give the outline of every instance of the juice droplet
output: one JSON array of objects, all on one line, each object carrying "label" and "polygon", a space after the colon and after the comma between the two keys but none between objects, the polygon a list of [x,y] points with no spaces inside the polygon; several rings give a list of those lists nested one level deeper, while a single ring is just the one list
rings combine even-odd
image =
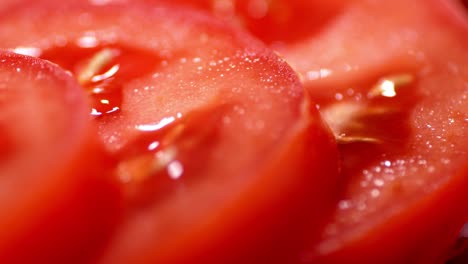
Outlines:
[{"label": "juice droplet", "polygon": [[120,89],[119,91],[107,92],[105,90],[102,92],[98,92],[91,95],[93,99],[92,104],[91,115],[96,117],[99,116],[111,114],[119,112],[122,101],[122,95]]},{"label": "juice droplet", "polygon": [[91,100],[91,105],[90,114],[96,118],[108,115],[119,113],[121,109],[123,88],[126,83],[154,72],[160,60],[156,55],[148,51],[134,49],[127,47],[117,47],[113,45],[95,45],[91,46],[75,45],[66,45],[62,47],[56,47],[42,51],[40,57],[51,61],[70,71],[87,92]]}]

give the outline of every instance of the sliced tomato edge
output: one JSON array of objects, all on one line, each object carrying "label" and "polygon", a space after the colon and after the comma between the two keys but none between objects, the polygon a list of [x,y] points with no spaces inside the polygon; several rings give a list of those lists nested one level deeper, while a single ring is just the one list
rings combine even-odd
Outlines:
[{"label": "sliced tomato edge", "polygon": [[[10,245],[3,247],[0,259],[7,262],[26,261],[31,260],[46,262],[57,259],[68,260],[70,251],[76,257],[77,250],[90,251],[96,250],[86,247],[91,234],[85,234],[85,238],[73,230],[81,221],[85,222],[88,219],[79,219],[84,215],[95,212],[91,207],[100,207],[105,212],[116,214],[119,194],[110,177],[102,175],[103,171],[88,167],[92,163],[102,165],[102,161],[107,162],[99,153],[101,149],[91,126],[86,107],[85,97],[76,96],[75,91],[65,91],[66,95],[75,108],[69,113],[73,116],[70,120],[70,134],[63,137],[56,147],[52,147],[54,155],[49,157],[47,164],[40,164],[34,173],[38,175],[43,174],[43,169],[48,170],[47,175],[52,176],[48,184],[28,193],[30,197],[23,197],[17,210],[30,212],[35,216],[21,224],[22,231],[15,231],[13,240]],[[81,87],[65,72],[52,63],[36,58],[1,50],[0,54],[5,54],[10,59],[30,63],[30,67],[40,67],[41,73],[52,74],[54,78],[65,83],[64,87],[76,86],[81,92]],[[58,241],[66,235],[76,235],[75,238],[82,239],[81,244],[72,246],[64,241]],[[82,201],[92,197],[98,200],[105,194],[110,195],[105,200],[110,204],[90,203],[83,204]],[[83,227],[87,228],[96,225],[104,227],[108,224],[105,216],[101,215],[103,219],[94,223],[88,222]],[[39,250],[42,239],[37,237],[42,234],[44,241],[55,241],[54,245],[46,245],[48,252]],[[29,254],[18,254],[16,246],[29,248]],[[58,225],[52,226],[49,221],[56,222],[58,218],[60,220]],[[54,201],[45,205],[41,200]],[[67,252],[56,251],[57,248],[63,249]],[[104,230],[102,237],[109,235]],[[64,162],[56,163],[56,158]],[[74,177],[62,177],[66,175],[74,175]],[[51,153],[49,148],[46,153]],[[81,113],[84,117],[78,117]],[[102,220],[106,223],[98,223]]]}]

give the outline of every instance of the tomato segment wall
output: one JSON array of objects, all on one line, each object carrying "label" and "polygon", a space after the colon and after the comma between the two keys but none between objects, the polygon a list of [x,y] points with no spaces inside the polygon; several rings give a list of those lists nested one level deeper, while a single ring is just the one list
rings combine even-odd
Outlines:
[{"label": "tomato segment wall", "polygon": [[[118,163],[111,171],[120,183],[124,208],[119,228],[100,259],[104,263],[345,263],[424,263],[441,262],[467,216],[465,208],[467,180],[466,148],[467,96],[466,18],[460,3],[452,1],[395,1],[390,3],[368,0],[354,1],[177,1],[161,7],[159,1],[116,1],[106,4],[96,1],[65,3],[49,0],[38,4],[18,5],[0,17],[0,37],[3,47],[54,61],[73,73],[93,101],[90,111],[99,129],[99,136]],[[196,6],[251,32],[280,52],[300,76],[257,40],[212,18],[180,8],[179,4]],[[0,126],[1,145],[0,160],[13,154],[11,131]],[[337,162],[333,138],[313,107],[316,103],[338,142],[342,162]],[[338,188],[343,188],[339,202],[334,204]],[[301,253],[302,245],[308,237],[310,246]],[[332,219],[327,218],[334,205],[336,210]],[[301,84],[307,88],[306,104]],[[340,183],[335,178],[338,169],[340,173]],[[17,36],[16,31],[29,33]]]},{"label": "tomato segment wall", "polygon": [[[210,17],[187,10],[141,4],[131,5],[110,4],[103,7],[82,3],[44,3],[19,6],[0,16],[2,48],[36,52],[35,56],[51,59],[58,58],[57,62],[76,74],[80,82],[87,83],[89,78],[82,78],[74,56],[62,59],[60,52],[90,54],[81,59],[92,74],[90,80],[97,79],[93,74],[105,74],[113,62],[113,50],[132,59],[140,52],[154,59],[154,63],[133,66],[135,74],[124,75],[118,70],[109,81],[120,82],[122,96],[119,111],[95,118],[101,139],[119,163],[115,172],[126,195],[122,221],[100,260],[101,263],[282,263],[296,257],[305,240],[315,240],[336,198],[337,151],[334,139],[311,102],[305,102],[304,92],[297,76],[289,66],[257,40]],[[116,65],[132,69],[130,62],[116,56]],[[11,33],[17,30],[30,33],[19,37]],[[145,192],[135,203],[133,192]],[[142,148],[151,148],[140,153],[136,146],[144,141]],[[149,183],[157,188],[146,192]],[[180,173],[173,171],[176,165]]]},{"label": "tomato segment wall", "polygon": [[[5,158],[0,161],[1,180],[0,215],[0,263],[47,263],[60,262],[77,263],[95,257],[104,242],[113,228],[113,219],[116,214],[118,192],[106,169],[110,167],[109,162],[96,139],[87,117],[85,97],[77,83],[63,71],[50,63],[38,59],[2,51],[0,55],[0,109],[0,126],[6,130],[6,143],[9,147]],[[70,237],[74,237],[74,243],[65,243]]]}]

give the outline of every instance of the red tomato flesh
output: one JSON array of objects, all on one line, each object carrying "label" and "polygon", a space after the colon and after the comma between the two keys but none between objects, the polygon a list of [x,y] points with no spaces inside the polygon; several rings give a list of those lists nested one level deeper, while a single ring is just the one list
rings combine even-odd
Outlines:
[{"label": "red tomato flesh", "polygon": [[[466,120],[467,111],[466,104],[466,38],[468,26],[466,1],[437,1],[409,3],[402,1],[385,3],[380,1],[265,1],[179,1],[188,2],[223,18],[234,18],[234,23],[250,31],[279,51],[300,75],[303,83],[321,106],[321,110],[338,138],[343,161],[342,175],[346,186],[334,220],[328,227],[318,251],[306,254],[305,260],[329,263],[409,263],[441,260],[440,256],[450,242],[454,240],[466,214],[463,175],[466,175]],[[304,25],[308,27],[308,31],[301,31]],[[309,10],[312,5],[318,8],[313,11]],[[284,8],[276,9],[281,4]]]},{"label": "red tomato flesh", "polygon": [[112,229],[116,207],[117,190],[106,170],[106,160],[88,119],[86,98],[78,84],[64,71],[50,63],[34,58],[2,51],[0,55],[0,127],[2,152],[0,158],[0,263],[77,263],[97,254]]},{"label": "red tomato flesh", "polygon": [[[340,149],[343,161],[342,176],[347,184],[333,220],[326,228],[321,243],[306,254],[305,263],[334,263],[442,263],[448,248],[455,239],[463,223],[468,217],[466,208],[468,180],[467,149],[466,141],[468,116],[468,56],[466,49],[468,32],[465,24],[457,22],[443,9],[438,1],[393,1],[388,3],[368,1],[363,1],[353,6],[329,28],[316,38],[304,43],[302,51],[296,54],[302,58],[314,58],[315,67],[306,68],[318,72],[324,68],[328,74],[315,80],[309,79],[305,81],[308,89],[319,102],[322,112],[342,143]],[[357,71],[344,72],[339,68],[346,63]]]},{"label": "red tomato flesh", "polygon": [[178,5],[187,6],[207,11],[218,18],[247,30],[266,43],[275,46],[279,46],[299,42],[320,32],[328,23],[333,18],[341,13],[345,7],[356,0],[330,0],[326,1],[316,0],[252,0],[248,1],[240,0],[199,0],[195,1],[185,0],[138,0],[151,3],[167,2]]},{"label": "red tomato flesh", "polygon": [[[0,46],[18,51],[34,51],[34,55],[54,61],[81,77],[81,65],[92,68],[97,57],[97,65],[104,61],[106,65],[91,71],[90,80],[109,71],[115,64],[121,69],[129,69],[128,73],[118,71],[107,80],[90,85],[86,80],[81,82],[85,89],[108,88],[122,94],[119,109],[96,118],[102,140],[119,161],[115,173],[127,198],[124,219],[99,263],[283,263],[299,250],[305,239],[315,239],[334,203],[336,195],[337,152],[334,139],[314,107],[306,100],[298,78],[288,65],[255,39],[201,14],[161,6],[157,7],[142,4],[94,6],[81,3],[62,4],[29,4],[0,16]],[[91,93],[90,98],[101,102],[102,98]],[[21,36],[12,33],[18,31],[29,33]],[[115,57],[106,51],[117,49]]]}]

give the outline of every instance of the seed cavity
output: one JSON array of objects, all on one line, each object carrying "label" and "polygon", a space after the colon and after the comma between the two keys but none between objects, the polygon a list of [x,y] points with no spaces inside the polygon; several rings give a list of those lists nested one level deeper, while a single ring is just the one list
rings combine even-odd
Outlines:
[{"label": "seed cavity", "polygon": [[119,178],[122,182],[130,182],[141,183],[147,180],[149,175],[153,175],[159,173],[163,171],[167,168],[170,163],[174,161],[177,155],[177,148],[174,146],[170,146],[164,149],[156,151],[151,155],[145,154],[139,155],[120,163],[117,168],[117,174]]},{"label": "seed cavity", "polygon": [[[347,144],[359,142],[370,143],[380,143],[379,139],[365,135],[365,128],[366,124],[361,121],[367,116],[380,115],[386,112],[386,108],[368,107],[357,102],[341,102],[330,105],[321,111],[322,116],[327,122],[333,132],[338,144]],[[350,133],[346,131],[361,131],[362,134],[356,134],[356,132]]]},{"label": "seed cavity", "polygon": [[105,48],[98,52],[92,57],[87,65],[83,70],[78,73],[77,78],[79,83],[83,86],[93,82],[101,80],[110,74],[114,75],[117,70],[118,72],[118,66],[113,66],[110,70],[103,74],[99,75],[98,74],[103,71],[105,67],[109,66],[112,60],[116,58],[119,54],[119,51],[117,49]]},{"label": "seed cavity", "polygon": [[368,100],[348,101],[336,98],[335,103],[329,105],[321,108],[321,113],[333,132],[338,144],[364,143],[379,144],[383,141],[370,133],[368,130],[369,124],[369,120],[378,120],[382,117],[394,114],[399,111],[393,107],[384,103],[373,104],[373,101],[382,98],[390,98],[395,101],[398,92],[397,90],[408,86],[414,83],[415,79],[414,75],[406,73],[392,75],[386,76],[378,80],[376,84],[372,86],[367,95]]},{"label": "seed cavity", "polygon": [[398,89],[409,85],[413,83],[415,79],[413,75],[406,73],[401,74],[397,74],[384,77],[379,80],[376,85],[374,85],[368,94],[368,98],[372,99],[378,97],[396,97]]}]

